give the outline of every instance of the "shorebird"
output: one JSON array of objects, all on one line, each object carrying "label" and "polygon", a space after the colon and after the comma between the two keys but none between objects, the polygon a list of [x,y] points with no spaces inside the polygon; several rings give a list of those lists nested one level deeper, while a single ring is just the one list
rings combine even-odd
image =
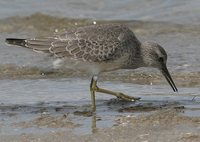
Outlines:
[{"label": "shorebird", "polygon": [[109,90],[103,89],[97,86],[98,75],[102,72],[112,71],[119,69],[135,69],[141,67],[151,67],[159,69],[166,79],[172,88],[174,92],[177,92],[178,90],[169,73],[166,65],[167,61],[167,54],[163,47],[156,43],[152,42],[146,42],[142,43],[137,39],[135,35],[126,25],[118,24],[102,24],[100,25],[93,25],[75,28],[67,30],[65,32],[47,37],[42,37],[25,39],[7,38],[6,41],[7,43],[24,47],[31,49],[34,51],[47,53],[54,56],[56,59],[54,63],[53,63],[56,68],[63,67],[72,68],[75,70],[84,70],[93,75],[91,81],[90,88],[92,103],[92,110],[95,111],[96,110],[95,97],[95,92],[106,93],[128,101],[135,101],[141,99],[126,95],[120,92],[114,92]]}]

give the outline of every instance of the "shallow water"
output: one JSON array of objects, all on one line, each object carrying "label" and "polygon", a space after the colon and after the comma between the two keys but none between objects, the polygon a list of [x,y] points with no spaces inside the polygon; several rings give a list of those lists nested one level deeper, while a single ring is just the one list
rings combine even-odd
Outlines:
[{"label": "shallow water", "polygon": [[36,119],[42,115],[46,115],[62,117],[65,113],[73,121],[71,122],[81,126],[73,128],[73,132],[80,134],[87,134],[91,133],[97,129],[115,126],[117,117],[122,116],[133,115],[137,116],[140,114],[147,114],[158,110],[171,108],[175,108],[185,111],[180,114],[187,116],[199,117],[200,109],[200,96],[196,93],[200,91],[199,88],[179,88],[180,92],[175,94],[171,90],[169,86],[163,85],[140,85],[128,83],[115,82],[99,82],[99,85],[105,88],[123,92],[132,96],[141,97],[141,100],[137,102],[126,102],[118,100],[111,96],[97,93],[96,97],[97,109],[95,117],[89,114],[91,101],[89,91],[89,81],[84,79],[72,78],[68,78],[64,79],[51,79],[17,80],[0,80],[1,96],[0,106],[1,122],[1,135],[11,134],[34,133],[41,133],[59,130],[66,130],[71,131],[70,127],[56,128],[49,126],[50,124],[34,124],[30,124],[32,120]]},{"label": "shallow water", "polygon": [[[116,120],[120,116],[127,116],[132,115],[137,116],[141,114],[148,114],[161,109],[173,108],[182,110],[179,115],[194,117],[199,117],[200,111],[200,60],[199,56],[200,50],[199,46],[200,31],[199,29],[200,15],[198,11],[200,3],[196,0],[190,1],[179,0],[175,2],[171,0],[163,1],[157,0],[149,2],[145,0],[139,2],[126,0],[122,2],[120,1],[93,1],[87,0],[86,2],[78,1],[66,1],[62,0],[58,2],[50,1],[44,1],[40,3],[36,3],[32,0],[28,1],[23,0],[17,1],[3,1],[0,1],[0,103],[0,135],[56,131],[59,128],[55,128],[48,124],[38,124],[33,120],[38,120],[43,115],[49,119],[47,115],[62,117],[66,114],[72,123],[79,124],[81,126],[75,126],[70,123],[70,127],[60,127],[59,130],[66,130],[73,131],[84,134],[90,133],[99,128],[107,128],[116,125]],[[84,73],[69,71],[58,71],[52,69],[52,64],[53,58],[38,54],[26,49],[10,47],[4,43],[5,37],[19,37],[24,38],[28,37],[41,36],[52,34],[57,31],[72,27],[93,24],[94,18],[97,23],[117,22],[127,24],[135,33],[139,40],[144,41],[155,41],[162,45],[166,50],[168,54],[168,66],[173,78],[179,89],[179,93],[174,93],[161,74],[157,70],[144,68],[135,70],[121,70],[110,73],[105,73],[100,76],[99,86],[113,90],[120,91],[132,96],[141,97],[141,100],[137,102],[127,102],[121,101],[109,95],[101,94],[96,94],[97,106],[97,111],[93,118],[89,112],[91,100],[89,90],[90,78],[92,77]],[[81,18],[93,18],[91,19],[83,19]],[[117,19],[119,21],[112,21]]]},{"label": "shallow water", "polygon": [[200,2],[197,0],[175,0],[177,1],[172,0],[168,0],[164,1],[160,0],[155,0],[151,1],[147,0],[126,0],[122,1],[118,0],[88,0],[84,1],[74,0],[64,0],[56,1],[52,0],[36,2],[33,0],[25,1],[27,0],[16,0],[12,1],[0,0],[0,19],[12,16],[25,16],[33,14],[39,12],[50,15],[62,17],[75,18],[85,18],[115,20],[137,20],[164,21],[168,21],[177,23],[198,24],[200,19],[199,10]]}]

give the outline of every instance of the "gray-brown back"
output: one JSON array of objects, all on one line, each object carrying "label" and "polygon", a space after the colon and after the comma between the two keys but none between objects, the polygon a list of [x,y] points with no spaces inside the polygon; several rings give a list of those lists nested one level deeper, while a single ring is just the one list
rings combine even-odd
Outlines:
[{"label": "gray-brown back", "polygon": [[91,61],[96,62],[107,61],[112,60],[121,56],[125,53],[134,52],[140,43],[137,39],[134,34],[129,28],[124,25],[114,24],[104,24],[100,25],[94,25],[76,28],[74,29],[68,30],[63,33],[53,36],[55,37],[44,38],[26,39],[26,46],[36,51],[41,51],[50,53],[54,55],[59,58],[70,58],[77,59],[85,61]]}]

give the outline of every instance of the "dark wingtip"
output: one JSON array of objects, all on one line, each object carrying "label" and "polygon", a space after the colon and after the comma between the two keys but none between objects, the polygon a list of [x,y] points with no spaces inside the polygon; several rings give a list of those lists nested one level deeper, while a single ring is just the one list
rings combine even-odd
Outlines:
[{"label": "dark wingtip", "polygon": [[10,38],[6,38],[5,41],[8,45],[9,44],[21,46],[26,47],[25,44],[26,44],[25,40],[27,39],[22,39]]}]

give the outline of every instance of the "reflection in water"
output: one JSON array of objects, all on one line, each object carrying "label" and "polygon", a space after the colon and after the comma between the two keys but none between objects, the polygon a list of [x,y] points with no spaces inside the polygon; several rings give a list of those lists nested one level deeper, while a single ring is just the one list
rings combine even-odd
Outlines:
[{"label": "reflection in water", "polygon": [[[71,128],[79,133],[96,133],[99,129],[113,126],[118,116],[126,117],[131,115],[135,116],[152,113],[165,109],[172,108],[185,111],[180,115],[195,116],[199,117],[200,111],[199,95],[200,77],[200,72],[199,55],[200,51],[199,44],[200,35],[199,24],[199,12],[194,12],[199,10],[199,0],[188,1],[182,0],[162,2],[159,0],[150,1],[146,0],[142,1],[118,1],[111,6],[107,6],[107,1],[97,1],[86,0],[87,5],[79,1],[75,2],[63,0],[50,2],[45,0],[41,3],[37,3],[33,0],[24,0],[23,6],[17,1],[0,0],[0,5],[0,41],[0,120],[0,136],[5,135],[35,133],[42,133],[62,130],[66,128],[51,128],[45,126],[49,123],[39,123],[42,127],[36,126],[30,126],[25,128],[18,124],[26,124],[35,120],[39,122],[46,119],[50,122],[58,120],[63,120],[64,126],[76,126]],[[83,19],[58,18],[61,17],[95,17],[96,24],[103,23],[125,23],[130,27],[141,41],[149,40],[159,42],[167,50],[169,63],[168,62],[169,69],[179,89],[179,94],[173,94],[167,85],[163,77],[157,72],[144,69],[134,71],[130,70],[126,70],[103,74],[101,79],[111,82],[101,82],[101,86],[118,91],[122,91],[129,95],[141,97],[142,99],[136,103],[131,103],[120,101],[106,95],[96,95],[98,108],[96,112],[92,114],[90,111],[84,111],[90,109],[89,81],[87,75],[69,71],[56,71],[52,70],[52,61],[42,55],[36,54],[20,48],[10,48],[4,43],[5,37],[20,37],[25,38],[52,34],[56,31],[61,32],[65,29],[77,26],[81,26],[93,24],[93,20]],[[99,21],[96,19],[106,19],[131,19],[131,21]],[[50,117],[40,117],[47,112]],[[66,118],[70,120],[70,123],[66,123]],[[40,13],[34,14],[36,12],[46,13],[46,15]],[[31,8],[34,2],[35,8]],[[58,10],[57,6],[63,7]],[[22,17],[25,15],[31,15],[27,17]],[[140,21],[133,21],[138,19]],[[10,17],[6,19],[2,18]],[[80,77],[80,79],[75,78]]]},{"label": "reflection in water", "polygon": [[92,124],[91,126],[93,127],[91,127],[92,133],[96,133],[98,129],[96,124],[97,122],[96,117],[96,113],[93,113],[92,118],[91,116],[92,121],[91,125]]},{"label": "reflection in water", "polygon": [[[0,80],[1,95],[0,96],[0,123],[4,125],[3,129],[3,133],[9,132],[9,130],[13,129],[13,122],[24,122],[29,123],[32,119],[40,117],[40,114],[46,113],[53,117],[47,117],[48,120],[54,120],[53,116],[61,116],[56,119],[63,120],[63,123],[66,124],[62,114],[68,114],[67,117],[71,119],[72,123],[79,124],[73,129],[81,133],[96,133],[99,129],[111,127],[116,123],[115,120],[119,116],[146,114],[164,109],[172,108],[176,108],[180,109],[181,105],[185,107],[181,108],[189,115],[194,115],[199,112],[199,108],[200,108],[198,96],[199,88],[180,88],[179,94],[169,94],[169,87],[157,85],[150,86],[148,85],[138,85],[129,83],[113,82],[99,82],[102,87],[118,91],[122,91],[129,95],[141,97],[141,100],[134,102],[129,102],[114,98],[111,96],[97,93],[96,96],[97,111],[95,113],[91,113],[91,100],[88,86],[89,82],[88,80],[73,78],[57,79],[52,79],[14,80]],[[32,132],[34,130],[30,127],[24,128],[17,127],[19,131],[14,133],[22,133],[27,130]],[[42,129],[34,128],[35,131],[46,132],[51,130],[48,128],[44,128],[43,124]],[[194,101],[193,96],[197,96]],[[71,123],[66,123],[71,126]],[[189,108],[195,108],[193,109],[187,109]],[[7,121],[1,121],[5,119]],[[38,122],[40,119],[37,119]]]},{"label": "reflection in water", "polygon": [[[106,73],[101,76],[101,80],[106,80],[111,82],[99,82],[102,87],[117,91],[121,91],[128,95],[141,97],[141,100],[135,103],[130,103],[117,100],[110,100],[112,96],[96,94],[98,108],[95,114],[85,111],[89,109],[91,100],[88,87],[89,83],[88,76],[80,72],[64,71],[55,71],[47,65],[51,65],[51,61],[46,61],[48,57],[44,59],[40,55],[17,48],[10,48],[4,45],[4,41],[5,37],[14,37],[19,36],[32,37],[36,34],[39,36],[46,35],[54,32],[56,24],[58,30],[63,30],[63,28],[70,28],[75,26],[79,26],[91,24],[92,20],[86,20],[60,19],[56,17],[40,14],[36,14],[29,17],[13,18],[9,18],[6,20],[0,20],[0,31],[5,34],[0,35],[1,42],[0,55],[0,86],[1,90],[0,101],[0,120],[9,120],[1,122],[6,126],[2,128],[5,133],[9,129],[13,129],[12,123],[16,121],[21,122],[25,121],[27,122],[36,117],[41,113],[45,111],[53,115],[59,115],[61,111],[74,116],[73,121],[83,125],[77,128],[81,133],[96,133],[98,129],[110,127],[114,125],[116,116],[135,115],[152,112],[172,107],[179,107],[184,106],[184,115],[194,116],[199,113],[199,101],[191,101],[193,96],[197,96],[195,100],[199,97],[200,76],[199,53],[199,26],[187,25],[182,25],[162,22],[134,21],[128,23],[130,27],[142,41],[147,40],[157,41],[164,46],[169,54],[169,69],[179,89],[179,94],[173,94],[166,82],[159,72],[143,69],[135,71],[129,70],[124,70],[110,73]],[[32,128],[19,129],[19,134]],[[50,131],[44,128],[39,131]],[[103,23],[107,23],[104,21],[96,21]],[[38,22],[44,23],[41,26]],[[24,33],[20,32],[22,28]],[[73,24],[78,22],[78,25]],[[82,79],[77,79],[78,76]],[[117,21],[124,23],[124,21]]]},{"label": "reflection in water", "polygon": [[[48,132],[53,129],[57,130],[61,128],[68,129],[72,129],[76,131],[80,134],[96,133],[99,129],[104,128],[108,128],[113,126],[118,125],[116,121],[119,116],[123,117],[130,116],[138,116],[141,114],[151,114],[155,112],[165,110],[172,109],[182,113],[182,115],[195,116],[200,110],[200,106],[198,101],[192,101],[192,97],[185,99],[180,99],[181,96],[176,99],[169,98],[169,97],[164,100],[159,100],[159,96],[151,96],[152,99],[158,97],[158,100],[152,100],[144,96],[143,99],[135,103],[123,101],[118,99],[114,99],[102,101],[97,100],[98,108],[96,112],[91,112],[91,105],[77,106],[66,106],[67,102],[60,102],[44,103],[28,105],[8,105],[0,104],[0,116],[1,120],[0,123],[4,125],[3,130],[0,134],[11,130],[17,128],[19,131],[12,133],[16,134],[20,134],[24,132],[28,133],[31,132]],[[4,119],[7,121],[2,121]],[[34,126],[34,130],[32,129]]]},{"label": "reflection in water", "polygon": [[[108,107],[102,106],[106,104],[104,103],[100,106],[100,110],[102,109],[101,107],[106,108],[102,111],[101,111],[100,112],[98,108],[97,112],[87,111],[81,111],[78,113],[73,113],[79,116],[83,116],[87,119],[89,118],[90,120],[88,124],[84,123],[83,127],[87,127],[88,125],[91,127],[88,127],[87,132],[90,133],[94,133],[98,132],[98,130],[102,128],[106,128],[118,125],[119,124],[116,124],[117,117],[122,116],[124,117],[129,116],[137,116],[146,114],[146,115],[165,110],[174,110],[178,113],[180,113],[183,115],[194,114],[189,116],[196,116],[194,112],[187,108],[189,107],[187,106],[194,105],[194,102],[190,99],[191,100],[180,101],[167,100],[163,101],[151,100],[142,100],[137,102],[139,103],[133,103],[124,101],[117,99],[112,99],[106,103]],[[106,123],[105,127],[103,127],[102,122]],[[197,109],[196,108],[196,112],[200,111],[200,109]],[[110,120],[106,120],[108,116],[109,118],[110,116]],[[198,103],[199,108],[200,108],[199,104]],[[109,109],[112,108],[112,110]]]}]

